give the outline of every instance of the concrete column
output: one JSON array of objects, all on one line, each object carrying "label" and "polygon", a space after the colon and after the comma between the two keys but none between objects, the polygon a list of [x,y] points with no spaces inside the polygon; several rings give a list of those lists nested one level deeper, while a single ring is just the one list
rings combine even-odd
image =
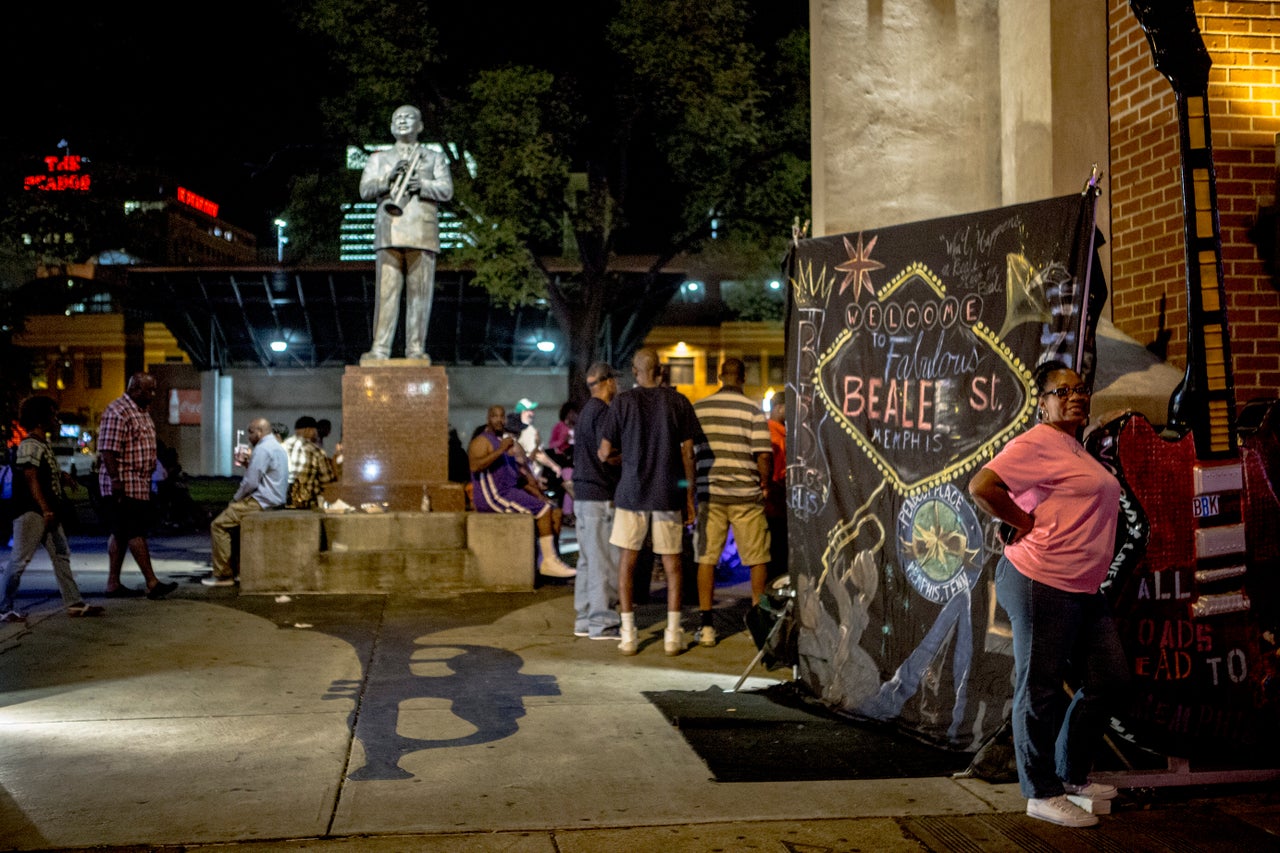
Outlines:
[{"label": "concrete column", "polygon": [[[818,236],[900,224],[1041,199],[1080,190],[1094,161],[1106,169],[1108,121],[1105,4],[1089,0],[810,0],[813,234]],[[1098,221],[1108,233],[1105,194]]]},{"label": "concrete column", "polygon": [[1001,205],[1010,205],[1053,197],[1052,178],[1053,154],[1053,93],[1050,0],[999,0],[999,33],[1001,154]]},{"label": "concrete column", "polygon": [[218,370],[201,372],[202,401],[200,470],[194,473],[210,476],[231,476],[233,472],[231,456],[234,439],[233,408],[233,386],[231,377],[222,375]]},{"label": "concrete column", "polygon": [[814,236],[894,225],[999,206],[1001,202],[1001,129],[999,0],[810,0]]}]

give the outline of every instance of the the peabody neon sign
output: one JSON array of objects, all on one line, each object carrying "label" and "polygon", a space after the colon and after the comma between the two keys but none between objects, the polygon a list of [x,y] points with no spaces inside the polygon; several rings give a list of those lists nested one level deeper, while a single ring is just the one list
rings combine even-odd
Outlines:
[{"label": "the peabody neon sign", "polygon": [[91,176],[83,170],[83,165],[88,162],[79,155],[65,154],[63,155],[51,155],[43,158],[47,171],[43,174],[29,175],[24,178],[24,190],[57,191],[73,191],[86,192],[90,190]]}]

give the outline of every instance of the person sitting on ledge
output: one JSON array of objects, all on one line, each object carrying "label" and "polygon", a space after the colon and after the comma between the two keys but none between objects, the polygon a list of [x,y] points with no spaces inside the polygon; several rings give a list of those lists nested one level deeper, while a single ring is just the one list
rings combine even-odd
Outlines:
[{"label": "person sitting on ledge", "polygon": [[294,433],[281,444],[288,457],[289,478],[288,495],[286,506],[291,509],[312,509],[317,507],[325,486],[337,480],[331,461],[318,444],[317,420],[309,416],[301,416],[295,423]]},{"label": "person sitting on ledge", "polygon": [[250,446],[248,458],[236,457],[236,464],[248,466],[246,472],[230,503],[210,524],[213,575],[202,580],[202,584],[215,587],[230,586],[236,582],[236,573],[233,569],[231,532],[239,529],[245,516],[264,510],[278,509],[286,503],[289,468],[287,454],[274,434],[271,422],[265,418],[257,418],[249,424],[246,433]]},{"label": "person sitting on ledge", "polygon": [[528,466],[523,450],[505,428],[505,410],[500,404],[488,408],[486,427],[472,440],[468,452],[473,489],[473,501],[478,512],[526,513],[534,516],[541,553],[540,574],[550,577],[568,578],[576,576],[576,571],[562,562],[554,545],[552,505],[542,493]]}]

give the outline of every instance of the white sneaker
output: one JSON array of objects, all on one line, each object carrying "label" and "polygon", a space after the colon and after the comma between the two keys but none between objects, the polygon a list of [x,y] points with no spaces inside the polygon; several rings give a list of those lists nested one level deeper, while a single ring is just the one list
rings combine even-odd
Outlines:
[{"label": "white sneaker", "polygon": [[1051,798],[1030,798],[1027,803],[1026,814],[1031,817],[1064,826],[1078,828],[1094,826],[1099,822],[1098,817],[1073,804],[1065,793]]},{"label": "white sneaker", "polygon": [[223,587],[234,586],[235,582],[234,578],[219,578],[215,576],[203,578],[201,582],[203,585],[211,587]]},{"label": "white sneaker", "polygon": [[624,628],[620,629],[621,641],[618,648],[623,655],[636,655],[638,651],[638,630],[633,627],[629,629]]},{"label": "white sneaker", "polygon": [[541,562],[539,569],[540,574],[548,577],[563,578],[570,578],[575,577],[577,573],[575,569],[554,558],[544,558]]},{"label": "white sneaker", "polygon": [[698,633],[698,641],[700,646],[707,647],[714,647],[717,642],[717,635],[714,627],[710,626],[703,626]]},{"label": "white sneaker", "polygon": [[682,628],[670,629],[664,629],[664,650],[667,656],[675,656],[684,652],[687,648],[687,641],[684,632]]},{"label": "white sneaker", "polygon": [[1110,800],[1116,798],[1119,790],[1114,786],[1102,783],[1087,782],[1079,786],[1064,782],[1063,786],[1067,794],[1093,800]]}]

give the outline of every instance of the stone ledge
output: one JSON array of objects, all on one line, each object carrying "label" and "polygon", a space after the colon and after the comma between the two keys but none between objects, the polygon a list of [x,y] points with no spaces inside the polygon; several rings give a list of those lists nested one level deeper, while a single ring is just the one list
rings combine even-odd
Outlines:
[{"label": "stone ledge", "polygon": [[427,597],[473,591],[525,591],[534,589],[534,523],[528,515],[475,513],[411,513],[328,515],[312,511],[283,510],[252,514],[245,519],[240,534],[241,590],[248,593],[396,593]]}]

